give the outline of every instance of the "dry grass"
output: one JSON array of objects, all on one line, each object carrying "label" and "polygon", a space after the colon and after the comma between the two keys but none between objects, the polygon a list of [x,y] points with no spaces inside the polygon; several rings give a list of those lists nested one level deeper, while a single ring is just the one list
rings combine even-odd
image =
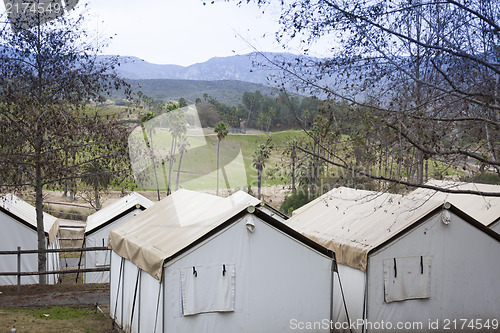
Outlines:
[{"label": "dry grass", "polygon": [[[63,332],[102,333],[113,332],[111,319],[92,307],[59,306],[57,307],[31,308],[4,308],[0,309],[0,331],[5,332],[9,332],[11,328],[16,328],[18,332],[36,332],[40,333]],[[103,309],[105,313],[108,309]]]}]

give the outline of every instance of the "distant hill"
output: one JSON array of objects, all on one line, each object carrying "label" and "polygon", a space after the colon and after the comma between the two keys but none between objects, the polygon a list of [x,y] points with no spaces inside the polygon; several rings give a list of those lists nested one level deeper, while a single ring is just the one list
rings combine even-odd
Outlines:
[{"label": "distant hill", "polygon": [[149,96],[159,100],[177,100],[182,97],[194,104],[197,97],[202,100],[205,93],[223,103],[230,106],[235,106],[241,103],[242,95],[246,92],[254,92],[257,90],[264,94],[270,95],[275,91],[271,87],[259,84],[234,80],[219,80],[215,81],[195,80],[148,79],[140,79],[136,80],[127,80],[132,86],[133,91],[137,92],[140,91]]},{"label": "distant hill", "polygon": [[[145,94],[159,100],[177,100],[182,97],[193,103],[198,98],[202,99],[205,93],[228,105],[236,105],[240,103],[244,92],[254,92],[258,90],[265,94],[269,95],[275,91],[268,83],[268,76],[279,72],[276,70],[272,70],[267,66],[258,65],[266,62],[262,55],[257,53],[213,58],[205,62],[187,66],[153,64],[135,57],[120,57],[120,66],[116,68],[119,75],[131,83],[134,91],[141,91]],[[292,58],[296,56],[289,54],[282,55]],[[281,55],[280,54],[266,54],[266,56]],[[102,56],[104,59],[111,56]]]},{"label": "distant hill", "polygon": [[[162,79],[195,80],[213,81],[222,80],[236,80],[263,84],[267,84],[267,79],[269,75],[279,73],[276,69],[271,69],[269,65],[263,67],[267,62],[263,55],[258,53],[251,53],[244,55],[238,55],[226,57],[218,57],[212,58],[205,62],[195,64],[188,66],[153,64],[135,57],[120,57],[120,65],[117,69],[118,73],[124,78],[129,79]],[[296,57],[295,55],[283,53],[265,53],[265,57],[273,57],[278,56],[292,59]]]},{"label": "distant hill", "polygon": [[125,79],[171,79],[175,78],[178,74],[184,67],[177,65],[162,65],[150,63],[136,57],[119,57],[120,61],[120,65],[117,69],[118,73]]},{"label": "distant hill", "polygon": [[[241,100],[241,96],[245,91],[252,92],[258,90],[267,95],[271,90],[270,83],[276,85],[274,81],[277,76],[280,83],[283,76],[280,69],[276,68],[268,59],[281,65],[297,62],[303,66],[309,65],[320,59],[303,55],[298,55],[287,53],[256,53],[212,58],[207,61],[187,66],[153,64],[135,57],[126,57],[120,56],[120,66],[116,69],[122,77],[142,88],[135,88],[157,99],[178,99],[182,97],[192,101],[206,93],[229,105],[235,105]],[[344,94],[346,87],[358,85],[362,81],[353,76],[349,78],[342,78],[335,72],[318,83],[325,83],[330,87]],[[296,92],[297,85],[287,79],[285,86],[290,92]],[[363,99],[368,90],[364,87],[352,97]],[[312,81],[316,80],[313,70],[308,74],[303,74],[305,79],[309,74]],[[311,93],[321,98],[324,94],[320,91]],[[310,96],[311,92],[301,90],[299,93]]]}]

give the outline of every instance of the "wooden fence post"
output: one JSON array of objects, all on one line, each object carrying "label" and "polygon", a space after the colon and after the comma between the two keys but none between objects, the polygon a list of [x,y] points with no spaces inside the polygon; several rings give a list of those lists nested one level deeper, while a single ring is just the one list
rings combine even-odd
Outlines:
[{"label": "wooden fence post", "polygon": [[21,270],[21,247],[18,246],[17,249],[17,273],[18,271],[17,280],[17,293],[20,294],[21,280],[21,274],[20,276]]}]

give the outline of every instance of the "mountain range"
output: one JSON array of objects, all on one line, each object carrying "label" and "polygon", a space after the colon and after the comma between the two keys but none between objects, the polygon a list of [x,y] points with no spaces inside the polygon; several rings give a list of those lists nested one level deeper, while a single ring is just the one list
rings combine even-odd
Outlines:
[{"label": "mountain range", "polygon": [[[291,80],[282,81],[284,76],[282,71],[276,64],[287,68],[286,64],[297,64],[307,69],[301,74],[303,79],[310,75],[310,80],[317,80],[313,70],[308,73],[307,66],[322,59],[307,56],[288,53],[255,53],[224,57],[214,57],[205,62],[195,64],[188,66],[154,64],[135,57],[119,57],[120,65],[117,69],[118,74],[132,84],[133,89],[137,91],[141,90],[145,94],[159,100],[177,100],[182,97],[193,103],[198,98],[202,98],[205,93],[230,106],[238,105],[244,92],[254,92],[258,89],[261,93],[269,95],[276,92],[280,83],[285,82],[286,89],[290,92],[300,92]],[[343,77],[337,73],[331,73],[317,82],[343,93],[349,88],[358,87],[369,75],[366,68],[355,75]],[[374,85],[370,87],[362,87],[350,97],[360,101],[364,100],[369,92],[379,91],[381,87]],[[311,92],[300,90],[301,95],[313,95],[322,99],[322,91]]]},{"label": "mountain range", "polygon": [[270,68],[268,59],[278,57],[290,60],[294,59],[296,55],[285,53],[251,53],[244,55],[237,55],[225,57],[214,57],[205,62],[195,64],[188,66],[171,65],[169,64],[163,65],[150,63],[136,57],[119,57],[120,61],[120,65],[117,70],[123,78],[136,80],[153,79],[201,80],[207,81],[230,80],[235,80],[263,84],[268,84],[268,75],[278,74],[279,70]]},{"label": "mountain range", "polygon": [[[182,97],[193,103],[198,98],[202,99],[203,95],[207,94],[228,105],[238,105],[244,92],[254,92],[258,90],[264,94],[269,95],[277,91],[269,83],[269,78],[274,75],[279,74],[279,70],[270,66],[267,59],[276,58],[292,60],[297,56],[286,53],[251,53],[244,55],[237,55],[226,57],[218,57],[212,58],[205,62],[186,66],[153,64],[136,57],[119,57],[120,66],[116,67],[118,74],[132,85],[134,91],[141,91],[145,94],[158,100],[177,100]],[[102,56],[106,58],[112,56]]]}]

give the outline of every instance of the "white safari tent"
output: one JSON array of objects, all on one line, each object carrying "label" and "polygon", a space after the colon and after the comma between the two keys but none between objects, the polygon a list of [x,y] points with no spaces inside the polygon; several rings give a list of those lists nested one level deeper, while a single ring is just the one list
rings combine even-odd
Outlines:
[{"label": "white safari tent", "polygon": [[495,193],[499,194],[498,196],[489,196],[473,195],[466,193],[461,194],[444,192],[423,188],[419,188],[412,192],[412,195],[424,198],[431,198],[439,201],[443,203],[448,202],[452,204],[486,226],[488,226],[500,234],[500,185],[491,185],[487,184],[432,180],[425,185],[433,186],[452,191],[462,191],[464,192],[471,191],[487,193]]},{"label": "white safari tent", "polygon": [[186,190],[179,190],[110,232],[110,244],[112,248],[110,294],[110,311],[117,324],[128,332],[287,332],[307,321],[325,324],[313,332],[329,332],[328,321],[331,317],[332,290],[325,291],[332,283],[333,253],[302,236],[269,215],[270,211],[260,205],[260,201],[242,192],[238,192],[227,198],[223,198]]},{"label": "white safari tent", "polygon": [[[38,246],[36,215],[36,208],[12,194],[8,194],[0,198],[0,251],[16,251],[19,246],[22,250],[36,250]],[[43,214],[45,241],[48,249],[59,249],[58,230],[58,223],[56,218],[48,214]],[[37,254],[21,254],[21,272],[38,272],[38,261]],[[17,255],[0,255],[0,272],[17,272]],[[47,253],[47,271],[59,270],[59,253]],[[0,276],[0,285],[13,285],[17,284],[17,276]],[[21,284],[36,284],[39,282],[38,275],[21,276]],[[47,277],[47,283],[54,284],[58,282],[58,275],[50,273]]]},{"label": "white safari tent", "polygon": [[409,332],[436,332],[436,325],[441,331],[445,324],[451,325],[461,320],[489,322],[491,329],[492,320],[497,320],[500,312],[500,289],[497,282],[500,271],[498,257],[500,253],[500,236],[451,204],[410,194],[403,196],[343,188],[337,188],[299,209],[286,223],[302,234],[335,252],[342,286],[342,291],[335,284],[334,295],[344,292],[346,307],[341,303],[339,298],[334,298],[334,321],[340,330],[356,332],[392,331]]},{"label": "white safari tent", "polygon": [[[88,217],[85,230],[84,243],[85,247],[103,247],[107,246],[109,233],[112,228],[116,227],[153,205],[153,202],[136,192],[132,192]],[[84,263],[85,268],[110,267],[110,256],[109,251],[86,251]],[[88,272],[84,274],[84,283],[109,283],[109,272],[104,271],[102,272]]]}]

